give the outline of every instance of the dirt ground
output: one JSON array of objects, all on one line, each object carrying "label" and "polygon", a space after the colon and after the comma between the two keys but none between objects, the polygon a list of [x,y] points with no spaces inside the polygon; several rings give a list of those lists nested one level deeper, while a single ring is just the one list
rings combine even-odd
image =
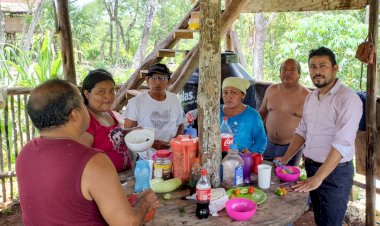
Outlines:
[{"label": "dirt ground", "polygon": [[[3,226],[22,226],[21,214],[21,210],[19,205],[20,204],[16,203],[9,208],[9,211],[5,211],[8,213],[6,214],[0,214],[0,225]],[[292,224],[295,226],[315,226],[313,218],[313,214],[312,211],[306,211],[297,221]]]}]

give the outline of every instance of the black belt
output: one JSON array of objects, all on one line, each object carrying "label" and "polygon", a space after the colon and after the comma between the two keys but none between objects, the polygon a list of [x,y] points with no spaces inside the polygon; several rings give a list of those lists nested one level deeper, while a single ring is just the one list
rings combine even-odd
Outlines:
[{"label": "black belt", "polygon": [[[312,166],[319,167],[324,163],[317,162],[309,158],[305,157],[305,164],[311,165]],[[340,163],[336,166],[344,166],[349,164],[353,161],[351,160],[352,161],[342,162],[344,163]]]}]

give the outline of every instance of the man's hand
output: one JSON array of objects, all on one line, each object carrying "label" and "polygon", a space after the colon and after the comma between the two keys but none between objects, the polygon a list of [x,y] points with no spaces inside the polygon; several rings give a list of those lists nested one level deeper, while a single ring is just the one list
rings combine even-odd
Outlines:
[{"label": "man's hand", "polygon": [[287,165],[288,164],[288,160],[287,162],[283,157],[275,157],[274,160],[275,160],[283,165]]},{"label": "man's hand", "polygon": [[154,191],[150,189],[144,192],[141,202],[142,200],[143,204],[147,209],[149,212],[152,209],[158,208],[159,204],[156,194],[153,192]]},{"label": "man's hand", "polygon": [[152,146],[154,149],[158,150],[162,149],[166,149],[170,148],[170,144],[171,143],[158,140],[155,140]]},{"label": "man's hand", "polygon": [[320,186],[323,181],[323,179],[322,179],[317,176],[313,176],[304,181],[297,182],[297,184],[292,186],[291,186],[295,191],[300,192],[308,192],[316,189]]}]

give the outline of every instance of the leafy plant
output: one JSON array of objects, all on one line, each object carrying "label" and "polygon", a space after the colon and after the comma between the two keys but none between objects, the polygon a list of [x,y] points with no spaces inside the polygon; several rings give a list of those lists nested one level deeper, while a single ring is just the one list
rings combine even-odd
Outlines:
[{"label": "leafy plant", "polygon": [[4,48],[3,54],[0,54],[0,64],[1,68],[0,77],[5,83],[8,86],[15,86],[34,87],[46,80],[59,77],[62,71],[62,62],[61,55],[56,53],[51,42],[52,38],[47,31],[41,43],[35,42],[29,52],[25,52],[20,48],[14,45],[7,44]]}]

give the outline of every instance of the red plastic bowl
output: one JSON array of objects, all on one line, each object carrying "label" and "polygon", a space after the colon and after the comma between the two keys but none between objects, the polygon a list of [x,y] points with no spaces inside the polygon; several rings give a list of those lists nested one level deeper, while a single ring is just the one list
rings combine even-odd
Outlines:
[{"label": "red plastic bowl", "polygon": [[298,167],[292,166],[285,166],[293,172],[292,174],[283,173],[281,172],[282,168],[281,167],[277,167],[275,170],[276,175],[278,176],[281,181],[288,182],[293,182],[298,180],[300,176],[300,169]]},{"label": "red plastic bowl", "polygon": [[242,198],[234,198],[229,200],[228,200],[225,205],[228,216],[234,220],[239,221],[244,221],[248,220],[255,214],[257,207],[256,203],[248,199]]}]

